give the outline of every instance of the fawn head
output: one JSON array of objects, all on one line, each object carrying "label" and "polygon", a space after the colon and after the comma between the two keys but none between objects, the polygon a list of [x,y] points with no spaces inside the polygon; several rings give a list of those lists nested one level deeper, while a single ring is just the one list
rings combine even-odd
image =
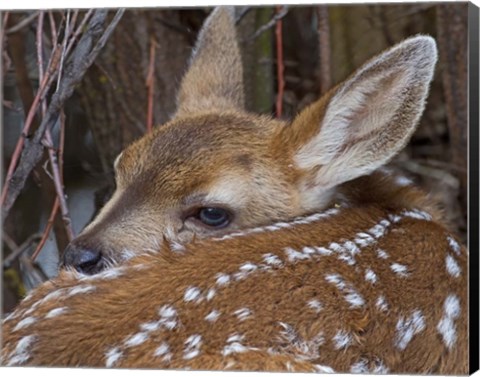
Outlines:
[{"label": "fawn head", "polygon": [[288,219],[324,209],[338,200],[339,187],[344,183],[368,174],[383,165],[404,147],[414,130],[423,111],[437,56],[435,41],[428,36],[418,36],[408,39],[375,57],[313,104],[301,112],[291,123],[249,113],[244,108],[243,72],[240,52],[235,32],[233,8],[221,7],[213,11],[201,30],[187,71],[180,85],[177,111],[171,121],[127,147],[116,159],[115,166],[117,189],[112,197],[94,220],[65,250],[63,262],[85,273],[95,273],[111,263],[117,263],[138,253],[157,249],[165,240],[178,248],[195,237],[208,237],[242,228]]}]

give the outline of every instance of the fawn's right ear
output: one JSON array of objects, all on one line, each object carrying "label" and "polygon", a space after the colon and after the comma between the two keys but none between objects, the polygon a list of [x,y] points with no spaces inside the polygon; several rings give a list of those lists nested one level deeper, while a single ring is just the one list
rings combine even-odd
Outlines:
[{"label": "fawn's right ear", "polygon": [[301,184],[304,197],[312,199],[319,193],[345,182],[370,173],[384,164],[404,147],[415,129],[424,108],[437,57],[436,45],[433,39],[427,36],[418,36],[406,40],[369,61],[345,81],[333,89],[324,97],[303,111],[285,131],[294,151],[294,163],[305,173],[305,181]]},{"label": "fawn's right ear", "polygon": [[236,36],[234,16],[234,7],[218,7],[209,15],[200,31],[191,59],[188,71],[183,78],[179,91],[177,115],[214,109],[216,110],[243,109],[244,103],[243,69],[240,51]]}]

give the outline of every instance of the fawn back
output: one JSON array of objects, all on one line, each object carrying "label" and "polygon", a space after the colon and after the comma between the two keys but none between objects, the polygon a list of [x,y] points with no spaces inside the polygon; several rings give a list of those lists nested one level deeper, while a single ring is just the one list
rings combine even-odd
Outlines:
[{"label": "fawn back", "polygon": [[[93,275],[85,275],[72,270],[62,271],[57,279],[46,283],[26,298],[3,324],[3,362],[8,365],[76,366],[235,370],[465,374],[468,368],[467,290],[467,253],[443,226],[432,220],[431,215],[419,209],[366,204],[361,207],[342,206],[309,216],[186,244],[184,253],[176,252],[164,244],[159,252],[140,255],[121,265]],[[398,186],[398,196],[412,188]]]},{"label": "fawn back", "polygon": [[171,121],[126,148],[117,159],[115,165],[117,187],[113,196],[96,218],[69,246],[64,253],[64,263],[86,273],[94,273],[145,251],[158,249],[165,240],[179,249],[195,237],[204,238],[293,218],[326,209],[339,202],[355,204],[354,194],[345,188],[345,183],[369,174],[383,165],[403,147],[413,132],[423,110],[437,55],[434,39],[424,36],[411,38],[374,58],[319,100],[303,111],[291,123],[246,112],[243,105],[243,69],[234,25],[232,8],[218,8],[209,17],[201,31],[188,69],[180,85],[177,112]]}]

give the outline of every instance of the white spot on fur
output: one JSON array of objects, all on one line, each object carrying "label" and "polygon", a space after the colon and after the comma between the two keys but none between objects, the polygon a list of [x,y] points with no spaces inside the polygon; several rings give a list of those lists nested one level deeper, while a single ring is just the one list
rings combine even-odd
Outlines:
[{"label": "white spot on fur", "polygon": [[289,247],[284,249],[285,254],[287,255],[288,261],[293,262],[296,260],[303,260],[308,259],[311,257],[310,256],[297,251]]},{"label": "white spot on fur", "polygon": [[53,318],[58,316],[66,312],[69,309],[66,307],[59,307],[61,308],[56,308],[51,310],[46,314],[45,318]]},{"label": "white spot on fur", "polygon": [[373,284],[377,281],[377,276],[374,271],[370,269],[366,269],[365,272],[365,279]]},{"label": "white spot on fur", "polygon": [[354,308],[363,306],[365,302],[361,295],[357,293],[353,287],[345,282],[340,275],[336,274],[328,274],[325,276],[325,280],[335,285],[340,291],[344,292],[346,301],[349,302],[351,307]]},{"label": "white spot on fur", "polygon": [[368,363],[366,359],[361,359],[361,360],[353,364],[350,369],[350,372],[353,373],[359,374],[360,373],[368,373],[369,371],[368,367]]},{"label": "white spot on fur", "polygon": [[370,371],[374,374],[388,374],[389,372],[389,368],[387,368],[381,360],[377,360],[375,367]]},{"label": "white spot on fur", "polygon": [[16,349],[11,353],[8,363],[7,361],[7,366],[21,365],[30,359],[30,354],[28,353],[28,349],[37,338],[36,336],[32,335],[27,335],[29,336],[22,337],[17,344]]},{"label": "white spot on fur", "polygon": [[388,253],[387,253],[382,249],[377,249],[377,256],[382,259],[388,259],[389,257]]},{"label": "white spot on fur", "polygon": [[37,322],[38,318],[33,316],[30,316],[23,319],[19,322],[17,324],[13,330],[13,332],[14,332],[27,327],[31,325],[36,322]]},{"label": "white spot on fur", "polygon": [[159,310],[159,315],[164,318],[171,318],[176,316],[177,314],[176,310],[171,306],[169,305],[163,305]]},{"label": "white spot on fur", "polygon": [[200,302],[201,300],[201,292],[199,288],[191,286],[192,287],[187,288],[184,295],[184,300],[187,302],[193,301],[196,302]]},{"label": "white spot on fur", "polygon": [[423,211],[416,209],[409,211],[407,210],[402,212],[402,215],[408,217],[414,218],[414,219],[430,221],[432,218],[433,217],[429,214]]},{"label": "white spot on fur", "polygon": [[164,342],[158,347],[157,347],[153,355],[157,357],[165,355],[169,352],[170,348],[168,344],[165,342]]},{"label": "white spot on fur", "polygon": [[321,255],[326,256],[330,255],[334,252],[333,251],[327,248],[323,247],[315,247],[316,252]]},{"label": "white spot on fur", "polygon": [[456,278],[458,278],[461,274],[461,270],[458,264],[454,258],[449,254],[447,254],[446,259],[446,268],[448,273],[452,276]]},{"label": "white spot on fur", "polygon": [[182,357],[186,360],[188,360],[198,356],[200,353],[200,348],[202,343],[202,339],[201,335],[197,334],[193,335],[191,335],[185,342],[184,356]]},{"label": "white spot on fur", "polygon": [[229,275],[221,273],[219,273],[218,275],[217,273],[217,278],[216,283],[218,286],[222,286],[226,285],[230,282],[230,278],[231,279]]},{"label": "white spot on fur", "polygon": [[124,343],[126,347],[134,347],[144,343],[149,337],[148,333],[146,332],[140,332],[138,333],[133,335],[127,339],[126,339]]},{"label": "white spot on fur", "polygon": [[216,294],[216,290],[214,288],[210,288],[207,293],[206,298],[209,301],[213,299],[213,298]]},{"label": "white spot on fur", "polygon": [[234,353],[242,353],[248,351],[249,349],[240,343],[236,342],[234,342],[232,343],[227,345],[223,348],[222,353],[223,356],[227,356]]},{"label": "white spot on fur", "polygon": [[113,367],[123,355],[123,353],[118,349],[120,348],[116,347],[111,349],[105,353],[106,361],[106,367],[109,368]]},{"label": "white spot on fur", "polygon": [[393,263],[390,267],[392,271],[400,276],[404,277],[408,276],[408,268],[404,265],[396,263]]},{"label": "white spot on fur", "polygon": [[355,243],[361,247],[367,247],[376,242],[374,238],[369,234],[362,232],[356,234],[356,238],[354,240]]},{"label": "white spot on fur", "polygon": [[238,342],[243,340],[244,339],[244,335],[241,335],[236,333],[231,335],[227,339],[227,343]]},{"label": "white spot on fur", "polygon": [[317,313],[318,313],[323,309],[322,305],[319,301],[315,299],[312,299],[308,301],[308,307],[312,309]]},{"label": "white spot on fur", "polygon": [[450,350],[455,343],[457,336],[454,322],[459,316],[461,311],[460,306],[460,301],[456,295],[449,295],[446,299],[444,303],[444,314],[437,326],[437,330],[442,336],[444,343]]},{"label": "white spot on fur", "polygon": [[240,271],[247,272],[253,272],[258,269],[258,265],[257,267],[255,264],[248,262],[240,266]]},{"label": "white spot on fur", "polygon": [[387,311],[388,309],[388,304],[387,304],[384,296],[379,296],[376,301],[376,307],[381,311]]},{"label": "white spot on fur", "polygon": [[154,321],[150,322],[144,323],[140,325],[140,329],[145,332],[152,332],[157,330],[160,328],[161,324],[159,321]]},{"label": "white spot on fur", "polygon": [[406,318],[401,317],[397,323],[396,328],[396,337],[395,344],[400,350],[404,350],[407,346],[414,336],[425,329],[425,321],[423,316],[420,310],[415,310],[409,318],[405,319]]},{"label": "white spot on fur", "polygon": [[243,308],[236,310],[234,313],[240,321],[244,321],[245,320],[252,315],[252,313],[250,309],[246,308]]},{"label": "white spot on fur", "polygon": [[273,254],[269,253],[263,255],[263,259],[266,264],[276,267],[280,267],[284,264],[283,263],[278,256],[277,256]]},{"label": "white spot on fur", "polygon": [[455,254],[460,255],[461,253],[461,248],[457,241],[450,236],[448,236],[447,239],[451,248],[454,252]]},{"label": "white spot on fur", "polygon": [[332,340],[334,341],[335,347],[337,350],[341,349],[345,349],[351,344],[352,340],[352,339],[351,335],[346,332],[342,330],[339,330],[333,338]]},{"label": "white spot on fur", "polygon": [[334,369],[331,368],[331,367],[323,365],[315,364],[314,367],[315,368],[317,372],[324,373],[335,373]]},{"label": "white spot on fur", "polygon": [[215,322],[218,318],[220,316],[220,312],[216,310],[212,310],[206,317],[205,315],[205,320],[211,322]]},{"label": "white spot on fur", "polygon": [[391,214],[389,215],[388,216],[389,220],[394,223],[400,222],[399,221],[403,218],[400,216],[395,214]]},{"label": "white spot on fur", "polygon": [[88,293],[92,292],[96,290],[96,287],[92,285],[87,285],[85,286],[78,286],[73,288],[68,291],[67,296],[68,297],[70,297],[79,294]]},{"label": "white spot on fur", "polygon": [[381,224],[378,224],[368,230],[368,232],[378,239],[384,235],[387,227]]}]

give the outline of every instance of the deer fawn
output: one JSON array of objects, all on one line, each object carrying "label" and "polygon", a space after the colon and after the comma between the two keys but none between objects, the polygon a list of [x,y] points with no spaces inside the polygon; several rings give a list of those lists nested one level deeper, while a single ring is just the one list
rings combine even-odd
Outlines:
[{"label": "deer fawn", "polygon": [[59,276],[34,290],[3,323],[2,363],[15,365],[86,366],[379,373],[468,373],[467,285],[467,251],[450,234],[434,204],[421,191],[379,169],[406,144],[421,116],[437,57],[435,42],[428,36],[415,36],[378,55],[289,123],[247,113],[243,108],[242,70],[231,8],[216,8],[202,28],[189,68],[180,86],[178,110],[172,121],[128,147],[115,161],[117,190],[100,214],[67,249]]}]

